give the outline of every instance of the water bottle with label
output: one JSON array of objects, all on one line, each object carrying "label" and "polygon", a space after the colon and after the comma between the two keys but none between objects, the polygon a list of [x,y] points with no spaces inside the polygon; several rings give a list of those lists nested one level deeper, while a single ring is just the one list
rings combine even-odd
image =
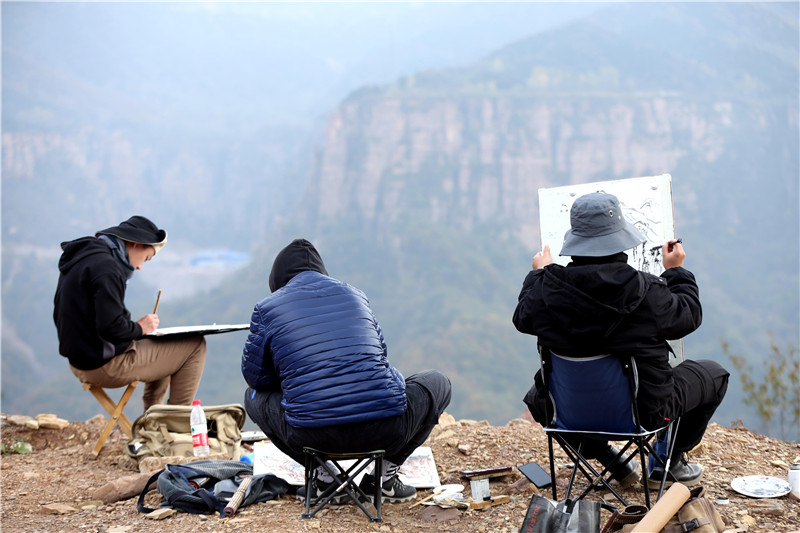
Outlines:
[{"label": "water bottle with label", "polygon": [[192,410],[190,416],[190,421],[194,456],[205,456],[209,455],[207,422],[205,414],[201,406],[200,400],[194,400]]}]

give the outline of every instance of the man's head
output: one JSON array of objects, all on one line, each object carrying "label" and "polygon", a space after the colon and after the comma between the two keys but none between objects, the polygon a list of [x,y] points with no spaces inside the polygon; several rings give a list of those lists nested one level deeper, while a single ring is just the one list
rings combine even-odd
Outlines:
[{"label": "man's head", "polygon": [[130,265],[137,270],[141,269],[144,262],[148,261],[167,243],[167,232],[159,228],[151,221],[145,217],[136,215],[121,223],[117,226],[111,227],[97,232],[95,236],[103,234],[114,236],[124,241],[128,252]]},{"label": "man's head", "polygon": [[612,255],[635,247],[645,242],[645,238],[637,228],[626,222],[622,214],[619,202],[614,195],[602,192],[597,192],[584,195],[575,200],[570,211],[570,218],[571,228],[566,232],[563,245],[559,255],[566,256],[600,257]]},{"label": "man's head", "polygon": [[295,239],[277,254],[269,277],[269,288],[273,293],[287,284],[296,275],[305,271],[314,271],[327,276],[328,274],[322,259],[314,245],[305,239]]}]

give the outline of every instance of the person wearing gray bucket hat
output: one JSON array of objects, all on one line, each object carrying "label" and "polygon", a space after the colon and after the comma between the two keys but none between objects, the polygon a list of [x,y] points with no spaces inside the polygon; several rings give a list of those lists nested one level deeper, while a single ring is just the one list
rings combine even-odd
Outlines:
[{"label": "person wearing gray bucket hat", "polygon": [[[512,321],[519,332],[536,336],[538,348],[573,357],[588,357],[604,354],[634,354],[640,385],[636,401],[644,427],[658,427],[663,420],[681,418],[669,470],[668,484],[675,481],[688,485],[698,483],[702,476],[702,467],[688,462],[686,453],[700,443],[710,420],[726,393],[729,374],[722,366],[711,360],[686,360],[673,368],[669,364],[670,340],[679,339],[698,329],[703,315],[694,274],[683,267],[686,255],[680,241],[669,241],[660,248],[665,271],[659,276],[639,271],[629,265],[626,251],[641,245],[645,240],[636,227],[625,220],[618,199],[613,195],[599,191],[576,198],[570,212],[570,228],[566,233],[560,255],[571,256],[571,262],[565,266],[552,263],[549,245],[533,257],[531,270],[525,278]],[[626,466],[614,466],[615,448],[602,441],[583,439],[586,458],[595,458],[610,468],[616,481],[623,484],[636,482],[638,466],[633,460]],[[536,421],[547,425],[548,398],[544,394],[541,372],[536,373],[533,385],[523,400]],[[666,474],[650,460],[650,483],[658,483]]]},{"label": "person wearing gray bucket hat", "polygon": [[61,243],[63,253],[59,261],[59,277],[55,295],[53,316],[59,339],[59,353],[69,360],[70,369],[82,382],[109,388],[124,386],[135,380],[145,382],[143,397],[144,409],[163,402],[169,393],[168,403],[176,405],[191,405],[202,376],[206,354],[206,344],[203,336],[192,336],[175,339],[158,339],[146,336],[156,330],[159,324],[158,315],[153,312],[134,322],[124,303],[127,281],[162,249],[167,241],[167,232],[142,215],[135,215],[117,225],[97,232],[93,235]]}]

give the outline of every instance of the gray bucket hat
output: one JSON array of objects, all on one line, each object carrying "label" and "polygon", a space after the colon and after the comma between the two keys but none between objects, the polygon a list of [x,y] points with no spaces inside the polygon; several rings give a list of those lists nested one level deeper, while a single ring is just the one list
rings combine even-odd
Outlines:
[{"label": "gray bucket hat", "polygon": [[646,242],[646,239],[638,229],[625,221],[617,197],[611,194],[599,192],[584,195],[575,200],[570,211],[570,220],[571,228],[566,232],[563,245],[559,255],[564,256],[575,256],[598,257],[611,255],[628,250]]}]

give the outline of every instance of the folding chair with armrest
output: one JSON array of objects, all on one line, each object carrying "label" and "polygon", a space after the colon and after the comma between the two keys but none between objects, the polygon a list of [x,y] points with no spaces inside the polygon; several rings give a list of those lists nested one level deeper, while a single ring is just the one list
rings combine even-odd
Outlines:
[{"label": "folding chair with armrest", "polygon": [[[581,472],[590,484],[575,500],[580,500],[593,491],[606,488],[625,506],[629,504],[610,483],[614,469],[627,465],[637,454],[641,465],[646,506],[650,509],[651,503],[648,479],[647,456],[655,457],[665,472],[669,472],[669,463],[679,420],[666,420],[663,426],[650,430],[641,426],[637,405],[638,381],[635,360],[631,356],[602,355],[586,357],[563,357],[542,347],[540,354],[543,381],[552,404],[548,406],[548,423],[544,429],[547,434],[553,497],[557,501],[553,439],[557,442],[574,464],[565,498],[569,499],[577,472]],[[625,441],[614,460],[610,462],[599,472],[582,454],[583,438],[604,441]],[[666,431],[666,460],[661,459],[652,446],[653,438]],[[662,496],[667,476],[663,476],[656,499]],[[577,438],[581,442],[577,447],[569,443]]]}]

